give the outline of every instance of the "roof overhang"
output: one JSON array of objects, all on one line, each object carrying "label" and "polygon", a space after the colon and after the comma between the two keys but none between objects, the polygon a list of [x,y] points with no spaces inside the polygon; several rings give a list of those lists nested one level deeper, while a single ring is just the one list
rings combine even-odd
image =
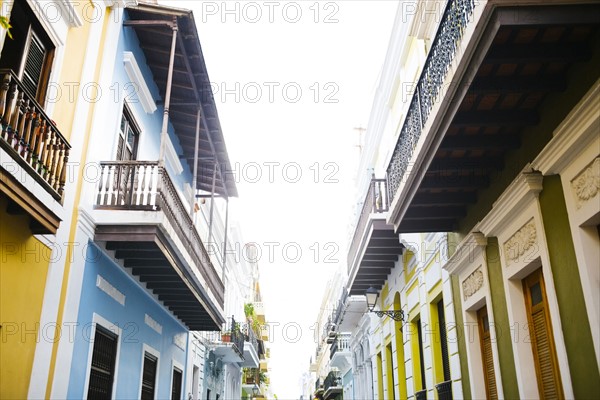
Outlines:
[{"label": "roof overhang", "polygon": [[[433,232],[468,230],[478,219],[471,213],[475,204],[479,208],[491,207],[493,201],[550,140],[552,131],[586,90],[600,75],[599,54],[600,4],[560,4],[528,6],[503,6],[508,3],[489,2],[480,6],[490,8],[488,19],[468,23],[477,25],[472,36],[465,35],[450,68],[453,75],[445,81],[422,129],[419,147],[410,160],[411,170],[404,174],[406,181],[395,194],[388,220],[398,233]],[[436,63],[432,62],[429,74]]]},{"label": "roof overhang", "polygon": [[142,3],[136,6],[127,7],[128,17],[124,24],[135,31],[149,67],[154,77],[155,82],[164,101],[166,90],[173,31],[175,25],[177,30],[177,40],[173,71],[171,102],[169,109],[169,117],[183,150],[182,157],[193,171],[194,162],[197,115],[200,107],[203,120],[200,126],[200,134],[197,185],[198,189],[208,192],[212,192],[213,175],[216,167],[215,193],[227,197],[234,197],[238,195],[225,143],[193,14],[190,10]]}]

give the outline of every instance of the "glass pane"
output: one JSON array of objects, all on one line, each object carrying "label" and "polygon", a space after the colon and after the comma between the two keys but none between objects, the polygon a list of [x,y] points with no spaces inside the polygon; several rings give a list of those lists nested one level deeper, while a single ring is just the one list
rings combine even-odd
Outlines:
[{"label": "glass pane", "polygon": [[540,282],[536,282],[535,284],[530,287],[531,297],[532,306],[534,306],[542,302],[542,294],[541,289]]},{"label": "glass pane", "polygon": [[132,149],[133,149],[134,143],[135,138],[133,130],[129,127],[128,126],[127,133],[127,143],[129,148]]}]

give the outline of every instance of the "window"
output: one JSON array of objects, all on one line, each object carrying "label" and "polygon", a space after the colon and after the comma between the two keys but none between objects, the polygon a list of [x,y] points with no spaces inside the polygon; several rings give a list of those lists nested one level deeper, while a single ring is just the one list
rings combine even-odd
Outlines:
[{"label": "window", "polygon": [[426,388],[425,366],[424,364],[423,341],[421,323],[420,319],[416,321],[417,328],[418,348],[418,361],[419,365],[421,390],[425,390]]},{"label": "window", "polygon": [[552,332],[551,323],[547,302],[544,281],[541,268],[540,268],[524,279],[523,284],[531,342],[534,358],[539,390],[540,398],[550,399],[548,398],[560,399],[564,398]]},{"label": "window", "polygon": [[490,334],[489,320],[486,305],[477,312],[481,348],[486,392],[486,396],[488,400],[494,400],[498,398],[495,376],[495,371],[492,350],[492,346]]},{"label": "window", "polygon": [[210,396],[211,392],[210,389],[207,389],[207,394],[206,399],[209,400],[210,400]]},{"label": "window", "polygon": [[116,159],[121,161],[134,160],[137,158],[137,148],[139,133],[139,129],[126,105],[124,108],[120,125]]},{"label": "window", "polygon": [[171,399],[181,399],[182,374],[182,371],[177,368],[174,368],[173,371],[172,387],[171,394]]},{"label": "window", "polygon": [[142,400],[153,400],[155,396],[155,387],[156,381],[157,365],[158,359],[154,356],[145,351],[143,366],[142,382],[141,397]]},{"label": "window", "polygon": [[114,378],[116,353],[117,350],[118,336],[112,332],[99,325],[96,325],[91,363],[87,398],[91,400],[96,399],[110,399],[112,395],[112,390]]},{"label": "window", "polygon": [[380,352],[378,353],[377,354],[377,360],[378,390],[378,394],[379,398],[383,399],[384,397],[384,391],[383,374],[383,370],[382,353]]},{"label": "window", "polygon": [[47,86],[54,50],[54,46],[25,0],[16,0],[13,6],[10,17],[12,39],[5,40],[0,59],[0,69],[10,69],[18,76],[30,96],[42,104],[45,98]]},{"label": "window", "polygon": [[391,400],[395,400],[395,386],[394,377],[393,356],[392,345],[388,344],[386,347],[386,362],[387,378],[387,382],[388,398]]},{"label": "window", "polygon": [[450,372],[448,348],[446,328],[445,319],[444,306],[443,299],[437,303],[438,318],[440,337],[440,342],[442,362],[443,374],[444,381],[448,381],[451,380]]}]

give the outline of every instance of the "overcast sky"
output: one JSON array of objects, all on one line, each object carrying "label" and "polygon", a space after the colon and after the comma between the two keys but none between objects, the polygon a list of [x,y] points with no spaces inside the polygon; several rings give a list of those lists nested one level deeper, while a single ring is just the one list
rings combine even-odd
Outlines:
[{"label": "overcast sky", "polygon": [[273,324],[270,370],[273,391],[281,399],[298,399],[301,393],[299,383],[303,372],[307,372],[315,346],[313,331],[325,286],[335,270],[346,263],[348,226],[356,199],[353,186],[358,150],[356,127],[366,126],[397,5],[396,1],[347,0],[343,1],[164,1],[160,4],[170,4],[193,9],[230,158],[237,173],[240,197],[233,206],[247,242],[256,242],[263,252],[259,263],[262,290],[268,320]]}]

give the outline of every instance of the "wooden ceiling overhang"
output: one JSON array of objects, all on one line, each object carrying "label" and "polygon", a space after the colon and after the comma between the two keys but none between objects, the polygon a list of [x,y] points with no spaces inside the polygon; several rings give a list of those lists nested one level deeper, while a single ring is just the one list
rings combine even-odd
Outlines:
[{"label": "wooden ceiling overhang", "polygon": [[162,97],[159,102],[164,105],[174,25],[177,30],[177,37],[172,79],[169,118],[183,150],[182,160],[188,163],[191,172],[194,168],[196,129],[198,111],[201,107],[202,119],[198,152],[197,179],[197,189],[211,193],[215,166],[216,170],[215,193],[225,197],[234,197],[238,195],[227,151],[195,22],[192,11],[171,7],[141,3],[137,6],[127,8],[127,18],[125,25],[135,30],[141,48]]},{"label": "wooden ceiling overhang", "polygon": [[449,103],[459,105],[443,116],[448,123],[441,123],[437,135],[439,144],[432,157],[423,164],[426,171],[396,228],[397,233],[456,231],[471,206],[478,202],[479,194],[489,186],[492,179],[506,172],[507,154],[521,147],[525,138],[542,119],[540,109],[548,96],[561,96],[568,91],[574,65],[588,62],[599,50],[600,5],[579,5],[500,7],[495,9],[479,41],[467,68]]},{"label": "wooden ceiling overhang", "polygon": [[[220,330],[222,325],[225,321],[204,287],[197,277],[197,273],[189,268],[161,230],[157,225],[101,225],[96,227],[95,240],[106,243],[106,249],[114,252],[114,257],[122,262],[140,282],[150,289],[165,306],[191,330],[206,331],[213,331]],[[217,297],[216,301],[223,305],[224,288],[220,280],[217,288],[211,287],[212,291]]]},{"label": "wooden ceiling overhang", "polygon": [[356,274],[352,280],[349,289],[350,295],[364,295],[369,286],[381,290],[400,255],[403,253],[404,247],[400,242],[398,235],[394,233],[393,228],[382,221],[376,221],[371,227],[365,249],[363,254],[359,254],[358,267]]}]

